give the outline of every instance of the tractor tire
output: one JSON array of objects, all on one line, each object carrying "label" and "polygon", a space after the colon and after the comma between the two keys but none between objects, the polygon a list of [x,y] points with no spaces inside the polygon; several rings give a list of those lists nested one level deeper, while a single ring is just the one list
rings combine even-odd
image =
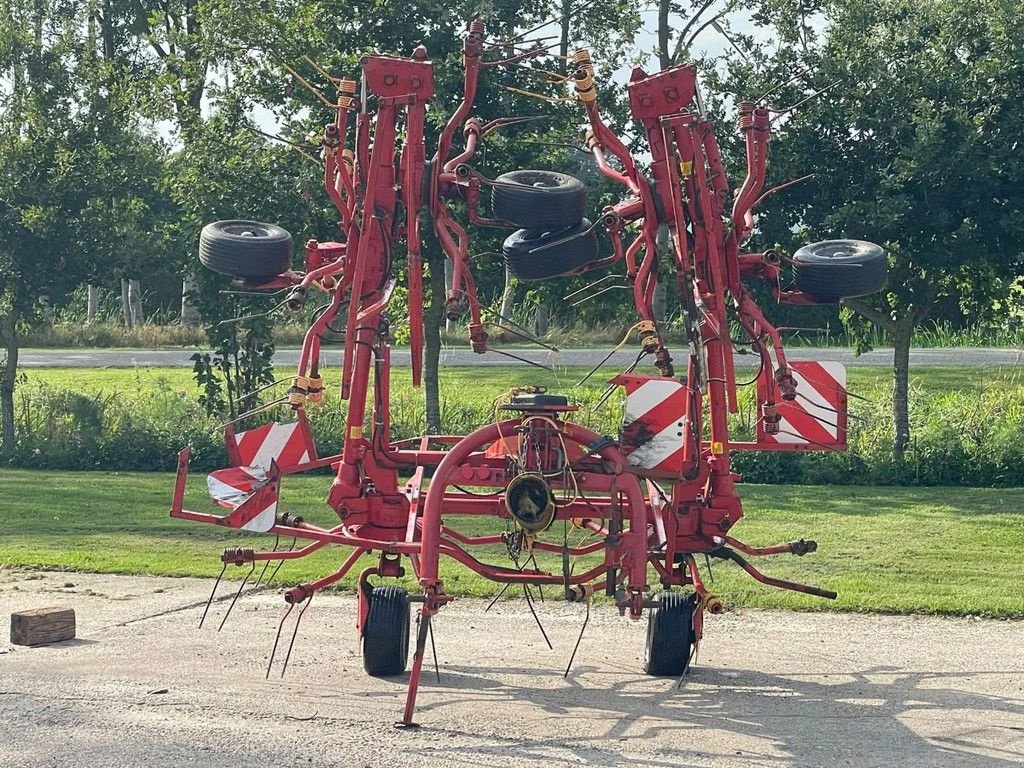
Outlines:
[{"label": "tractor tire", "polygon": [[[535,229],[520,229],[510,235],[503,243],[503,253],[506,265],[514,276],[523,281],[548,279],[577,271],[599,258],[597,236],[589,220],[585,218],[577,224],[560,230],[550,231]],[[553,247],[544,247],[563,240]]]},{"label": "tractor tire", "polygon": [[795,287],[814,300],[821,303],[834,303],[844,298],[852,298],[877,292],[885,286],[887,277],[887,254],[883,248],[870,242],[855,240],[830,240],[804,246],[793,254]]},{"label": "tractor tire", "polygon": [[406,670],[410,631],[410,610],[407,590],[401,587],[386,586],[372,588],[362,640],[362,652],[364,668],[369,675],[377,677],[400,675]]},{"label": "tractor tire", "polygon": [[688,667],[694,640],[692,623],[694,606],[693,595],[676,592],[661,592],[656,599],[658,604],[649,610],[644,665],[644,673],[654,676],[680,676]]},{"label": "tractor tire", "polygon": [[550,171],[536,170],[520,170],[501,175],[494,181],[498,184],[492,188],[492,210],[493,216],[521,227],[544,231],[560,230],[577,224],[584,218],[587,200],[587,191],[583,182],[569,175]]},{"label": "tractor tire", "polygon": [[292,251],[292,235],[277,225],[241,220],[228,220],[210,223],[204,227],[200,235],[199,258],[202,264],[213,271],[233,277],[245,279],[268,279],[286,271],[291,267]]}]

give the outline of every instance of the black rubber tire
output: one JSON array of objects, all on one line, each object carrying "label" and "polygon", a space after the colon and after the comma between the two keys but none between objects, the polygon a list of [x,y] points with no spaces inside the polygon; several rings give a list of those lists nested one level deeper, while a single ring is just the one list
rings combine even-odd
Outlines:
[{"label": "black rubber tire", "polygon": [[500,183],[492,188],[492,215],[521,227],[546,231],[560,230],[576,224],[584,218],[587,200],[587,190],[583,182],[571,176],[557,172],[540,170],[520,170],[501,175],[495,181]]},{"label": "black rubber tire", "polygon": [[410,629],[410,610],[407,590],[401,587],[393,586],[373,587],[362,639],[362,652],[364,668],[369,675],[380,677],[399,675],[405,672],[408,656]]},{"label": "black rubber tire", "polygon": [[823,303],[833,303],[845,298],[851,298],[877,292],[885,286],[887,278],[887,254],[883,248],[873,243],[857,240],[830,240],[804,246],[793,254],[795,287],[816,301]]},{"label": "black rubber tire", "polygon": [[200,234],[199,251],[200,262],[212,271],[238,278],[251,279],[264,279],[273,277],[286,271],[291,267],[292,253],[292,235],[278,225],[242,220],[215,221],[205,226]]},{"label": "black rubber tire", "polygon": [[662,592],[655,598],[657,605],[649,610],[647,635],[643,668],[645,673],[654,676],[681,676],[689,665],[693,643],[693,593],[687,594],[679,592]]},{"label": "black rubber tire", "polygon": [[[533,229],[520,229],[510,235],[503,243],[503,253],[506,265],[511,273],[520,280],[543,280],[577,271],[599,258],[597,235],[589,220],[585,218],[577,224],[560,230],[548,231]],[[566,241],[549,248],[542,247],[562,240]]]}]

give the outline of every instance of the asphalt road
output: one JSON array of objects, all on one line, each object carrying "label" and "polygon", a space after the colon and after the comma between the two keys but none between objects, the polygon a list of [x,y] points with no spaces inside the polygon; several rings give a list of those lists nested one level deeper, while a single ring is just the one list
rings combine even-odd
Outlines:
[{"label": "asphalt road", "polygon": [[[26,367],[103,367],[107,368],[162,367],[191,367],[193,350],[173,349],[74,349],[66,350],[44,349],[23,349],[19,356],[19,365]],[[1024,350],[988,348],[930,348],[913,350],[910,358],[912,366],[974,366],[978,367],[1017,366],[1024,364]],[[811,360],[825,362],[839,362],[849,366],[892,366],[892,349],[878,349],[858,357],[846,348],[807,348],[793,347],[786,350],[790,360]],[[514,354],[542,364],[569,367],[594,367],[608,354],[609,348],[595,349],[569,349],[554,353],[536,349],[508,349]],[[496,366],[520,365],[517,361],[496,353],[478,355],[467,349],[450,348],[442,351],[442,365],[452,367]],[[631,348],[619,351],[608,363],[613,367],[625,368],[635,359],[636,351]],[[282,348],[275,353],[275,363],[284,366],[296,365],[299,350]],[[409,367],[410,361],[408,349],[395,349],[392,353],[392,364],[397,367]],[[327,349],[325,355],[337,354],[335,350]]]},{"label": "asphalt road", "polygon": [[549,601],[536,607],[555,649],[548,650],[521,599],[502,601],[485,616],[483,600],[455,600],[434,621],[441,680],[425,667],[413,731],[392,728],[404,702],[405,678],[373,679],[363,673],[354,626],[355,605],[351,596],[318,595],[304,616],[285,678],[277,674],[295,616],[289,618],[271,677],[264,679],[267,660],[284,604],[280,593],[244,594],[221,633],[215,631],[227,602],[215,604],[203,630],[196,629],[211,581],[0,570],[0,613],[50,605],[72,606],[78,615],[78,640],[32,649],[0,642],[0,767],[130,766],[343,766],[347,768],[527,768],[583,766],[650,766],[655,768],[802,767],[998,768],[1024,765],[1024,622],[918,617],[739,611],[708,618],[696,665],[682,682],[639,674],[646,622],[632,622],[604,606],[595,608],[570,675],[562,676],[583,620],[583,606]]}]

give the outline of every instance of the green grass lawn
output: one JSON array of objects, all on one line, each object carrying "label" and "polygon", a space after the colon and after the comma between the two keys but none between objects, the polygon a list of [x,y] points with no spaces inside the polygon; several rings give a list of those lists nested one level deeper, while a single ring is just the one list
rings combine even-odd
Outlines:
[{"label": "green grass lawn", "polygon": [[[802,537],[817,539],[820,550],[801,559],[786,555],[755,562],[766,573],[835,589],[841,595],[836,603],[762,587],[729,563],[714,561],[710,586],[728,605],[857,611],[914,612],[1024,617],[1024,489],[809,487],[744,485],[740,487],[748,515],[732,532],[750,544],[771,544]],[[0,565],[102,572],[213,576],[220,570],[219,551],[224,546],[272,547],[273,539],[172,519],[167,515],[174,476],[160,473],[59,472],[0,470]],[[333,516],[323,503],[329,477],[288,477],[282,492],[282,507],[327,524]],[[284,566],[277,581],[292,584],[331,572],[344,555],[332,548]],[[499,588],[451,562],[444,562],[443,575],[449,592],[482,596],[494,594]],[[215,511],[205,495],[203,476],[191,477],[186,502],[191,509]],[[503,524],[493,520],[458,520],[457,525],[467,531],[498,532]],[[503,552],[492,550],[484,558],[501,565],[508,562]],[[230,568],[229,574],[239,579],[247,569]],[[559,564],[550,559],[544,565],[558,572]]]},{"label": "green grass lawn", "polygon": [[[136,388],[144,391],[161,381],[170,387],[191,392],[196,387],[190,370],[185,368],[141,367],[134,369],[100,368],[30,368],[23,371],[26,383],[39,383],[53,387],[73,389],[86,394],[110,393]],[[441,370],[441,392],[457,391],[464,396],[469,384],[473,394],[490,401],[513,385],[536,384],[564,394],[571,394],[576,384],[590,370],[585,368],[559,368],[552,372],[524,365],[485,367],[448,367]],[[1024,383],[1020,367],[973,367],[936,366],[912,368],[911,386],[925,392],[1020,387]],[[852,366],[847,369],[849,390],[855,394],[859,391],[873,391],[890,383],[893,374],[889,368]],[[401,395],[411,390],[409,369],[396,368],[393,373],[393,391]],[[605,366],[585,384],[587,389],[603,389],[608,379],[619,372],[613,366]],[[294,375],[294,368],[277,366],[274,376],[280,380]],[[328,368],[323,374],[326,383],[337,381],[337,368]]]}]

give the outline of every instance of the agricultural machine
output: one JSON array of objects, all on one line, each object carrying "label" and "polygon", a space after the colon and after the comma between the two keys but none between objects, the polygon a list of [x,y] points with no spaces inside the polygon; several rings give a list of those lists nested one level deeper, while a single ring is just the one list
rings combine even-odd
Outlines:
[{"label": "agricultural machine", "polygon": [[[842,366],[787,361],[779,332],[764,315],[745,283],[764,280],[777,302],[822,303],[879,290],[886,277],[883,249],[860,241],[829,241],[805,247],[788,258],[774,251],[742,251],[755,225],[752,211],[765,196],[766,151],[775,110],[744,101],[738,107],[748,172],[738,191],[731,195],[715,136],[702,111],[692,64],[650,74],[635,68],[627,86],[631,113],[647,144],[646,171],[602,118],[591,59],[584,49],[570,57],[566,78],[586,113],[586,145],[599,171],[622,186],[622,201],[588,217],[586,187],[576,178],[547,170],[520,170],[490,180],[473,168],[474,155],[487,136],[520,118],[484,122],[471,116],[480,72],[539,54],[516,39],[489,43],[481,20],[473,20],[463,41],[464,92],[429,157],[425,144],[425,111],[434,91],[431,60],[422,45],[407,57],[364,55],[359,80],[331,78],[338,95],[321,141],[325,189],[340,215],[340,240],[306,242],[304,271],[292,271],[291,236],[277,226],[244,221],[210,223],[201,234],[200,260],[246,289],[283,292],[288,306],[298,311],[314,291],[328,297],[307,331],[287,399],[295,419],[225,433],[230,466],[208,475],[208,489],[221,514],[183,509],[190,448],[180,451],[171,516],[293,540],[293,549],[228,548],[222,563],[249,569],[300,558],[329,546],[348,549],[335,572],[288,589],[270,665],[289,614],[299,605],[291,638],[316,592],[339,581],[368,554],[375,558],[358,576],[356,623],[366,672],[379,677],[406,673],[411,633],[414,649],[402,724],[412,724],[432,618],[451,600],[438,569],[443,556],[506,588],[558,588],[569,601],[589,601],[599,591],[634,621],[648,614],[644,671],[655,676],[684,674],[704,631],[704,617],[724,608],[702,579],[696,556],[730,560],[762,584],[833,599],[834,592],[765,576],[747,558],[814,552],[811,539],[755,548],[730,535],[744,513],[729,460],[733,451],[843,450],[848,419]],[[404,241],[413,383],[421,382],[424,338],[421,215],[425,213],[453,271],[444,307],[449,320],[469,316],[469,341],[475,353],[493,352],[477,291],[467,232],[454,213],[457,205],[474,226],[515,229],[503,244],[505,263],[521,279],[547,279],[611,266],[632,295],[636,316],[622,319],[638,341],[636,363],[610,381],[625,391],[625,415],[618,436],[600,435],[573,422],[577,407],[567,397],[522,384],[494,410],[494,418],[467,435],[432,435],[395,441],[390,435],[391,348],[388,313]],[[322,338],[344,333],[339,396],[348,403],[341,453],[322,457],[314,443],[305,411],[323,400]],[[338,517],[332,528],[312,524],[279,505],[281,484],[288,475],[329,468],[335,472],[326,502]],[[734,345],[748,346],[760,365],[753,379],[758,408],[754,440],[730,440],[728,416],[738,408]],[[673,356],[652,307],[661,261],[673,272],[688,344]],[[408,567],[420,587],[411,593],[394,583]],[[598,253],[597,227],[605,229],[613,247],[606,256]],[[493,532],[481,534],[480,519],[493,520]],[[486,561],[499,548],[502,564]],[[460,522],[478,521],[469,533]]]}]

